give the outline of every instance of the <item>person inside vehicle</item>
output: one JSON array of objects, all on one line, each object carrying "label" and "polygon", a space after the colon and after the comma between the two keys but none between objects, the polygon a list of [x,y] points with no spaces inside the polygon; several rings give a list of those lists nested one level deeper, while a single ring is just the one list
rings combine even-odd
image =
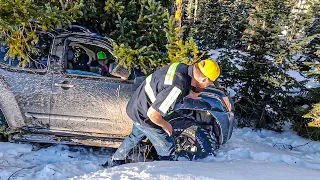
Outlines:
[{"label": "person inside vehicle", "polygon": [[97,60],[91,62],[90,65],[91,72],[98,73],[102,75],[103,76],[110,76],[109,71],[109,65],[110,65],[106,54],[102,51],[99,51],[97,54]]},{"label": "person inside vehicle", "polygon": [[174,160],[175,145],[173,137],[172,138],[173,129],[170,123],[164,119],[169,111],[186,96],[193,99],[199,99],[198,95],[201,92],[190,92],[194,86],[198,90],[202,90],[212,84],[220,75],[220,69],[218,64],[209,58],[191,66],[180,63],[175,63],[169,66],[161,68],[150,75],[146,79],[136,90],[128,103],[126,111],[128,115],[133,121],[132,131],[125,139],[110,160],[103,165],[106,167],[111,167],[124,164],[129,153],[145,136],[149,139],[159,155],[159,160]]}]

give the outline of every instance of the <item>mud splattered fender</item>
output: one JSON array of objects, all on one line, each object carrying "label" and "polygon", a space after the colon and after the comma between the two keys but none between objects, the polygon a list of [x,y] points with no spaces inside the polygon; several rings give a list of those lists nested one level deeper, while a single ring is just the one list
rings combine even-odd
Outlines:
[{"label": "mud splattered fender", "polygon": [[25,126],[25,122],[20,109],[16,101],[15,97],[12,92],[10,92],[6,83],[4,79],[0,76],[0,108],[5,116],[7,123],[8,124],[10,128],[15,129]]},{"label": "mud splattered fender", "polygon": [[180,104],[175,107],[175,109],[186,109],[193,110],[206,111],[210,113],[214,118],[215,124],[217,125],[221,135],[218,140],[219,144],[223,144],[227,142],[231,137],[233,129],[234,123],[234,115],[233,111],[228,111],[228,110],[224,103],[222,99],[223,95],[222,93],[220,94],[214,92],[208,93],[210,92],[204,92],[199,96],[203,99],[199,100],[196,100],[188,98],[184,98],[183,104]]},{"label": "mud splattered fender", "polygon": [[196,110],[209,111],[213,111],[224,112],[224,108],[219,100],[214,98],[214,99],[210,97],[205,96],[200,98],[203,98],[199,100],[189,99],[191,98],[186,98],[183,100],[183,104],[178,104],[176,107],[175,105],[175,109],[185,109]]},{"label": "mud splattered fender", "polygon": [[218,138],[220,138],[219,141],[220,144],[224,144],[231,138],[233,130],[234,122],[234,117],[233,112],[224,113],[220,112],[212,111],[207,111],[214,117],[219,129],[220,129],[220,134],[223,135]]}]

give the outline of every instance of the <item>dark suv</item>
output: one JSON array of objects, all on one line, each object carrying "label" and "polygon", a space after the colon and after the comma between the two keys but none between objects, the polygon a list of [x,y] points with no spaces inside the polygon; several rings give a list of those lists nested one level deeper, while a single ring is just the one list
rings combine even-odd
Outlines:
[{"label": "dark suv", "polygon": [[[0,124],[6,125],[12,130],[21,130],[13,136],[13,140],[18,141],[72,144],[82,144],[96,146],[118,147],[124,137],[130,133],[132,122],[126,115],[126,106],[130,97],[143,80],[133,69],[130,73],[114,73],[115,66],[112,51],[112,40],[87,31],[80,32],[67,31],[54,34],[39,32],[38,35],[44,40],[39,42],[38,47],[39,51],[35,54],[28,54],[30,62],[22,64],[19,58],[5,57],[8,49],[5,45],[0,46],[0,112],[5,117],[0,120]],[[231,137],[234,119],[232,103],[224,90],[212,87],[208,87],[202,94],[202,100],[184,99],[183,103],[166,118],[172,123],[175,130],[174,135],[177,141],[177,151],[198,152],[198,157],[211,153]],[[98,62],[97,53],[104,54],[104,63]]]}]

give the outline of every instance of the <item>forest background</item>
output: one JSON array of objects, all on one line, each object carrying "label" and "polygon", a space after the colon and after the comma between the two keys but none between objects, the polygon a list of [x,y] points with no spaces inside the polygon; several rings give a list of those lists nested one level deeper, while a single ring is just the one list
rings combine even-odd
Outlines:
[{"label": "forest background", "polygon": [[320,75],[320,5],[319,0],[148,0],[0,0],[0,41],[9,47],[8,56],[18,56],[23,57],[24,61],[29,61],[26,52],[36,52],[33,47],[39,40],[35,32],[40,30],[52,32],[62,28],[66,28],[71,24],[84,26],[103,36],[113,38],[113,52],[119,65],[139,68],[145,73],[150,73],[159,67],[175,62],[194,63],[218,53],[215,59],[221,66],[222,74],[220,79],[222,86],[232,91],[235,106],[238,125],[242,127],[247,126],[257,129],[262,128],[282,131],[282,125],[287,122],[291,123],[293,128],[300,135],[316,140],[320,139],[320,127],[310,127],[310,122],[320,124],[320,87],[316,85],[307,85],[312,81],[319,85]]}]

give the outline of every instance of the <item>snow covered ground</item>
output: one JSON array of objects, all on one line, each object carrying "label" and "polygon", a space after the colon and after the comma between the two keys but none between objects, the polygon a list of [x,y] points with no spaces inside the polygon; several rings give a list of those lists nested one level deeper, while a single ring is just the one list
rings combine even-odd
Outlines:
[{"label": "snow covered ground", "polygon": [[134,163],[112,168],[105,169],[100,166],[112,154],[111,150],[98,148],[93,150],[89,148],[59,145],[38,149],[31,145],[25,144],[0,143],[0,180],[15,179],[73,179],[181,179],[185,180],[192,179],[277,179],[282,179],[295,180],[293,179],[315,180],[320,178],[320,142],[311,141],[301,138],[289,130],[281,134],[271,131],[264,130],[260,131],[253,131],[247,128],[235,130],[232,139],[218,151],[216,157],[212,156],[195,162],[186,161],[164,162],[148,162]]}]

